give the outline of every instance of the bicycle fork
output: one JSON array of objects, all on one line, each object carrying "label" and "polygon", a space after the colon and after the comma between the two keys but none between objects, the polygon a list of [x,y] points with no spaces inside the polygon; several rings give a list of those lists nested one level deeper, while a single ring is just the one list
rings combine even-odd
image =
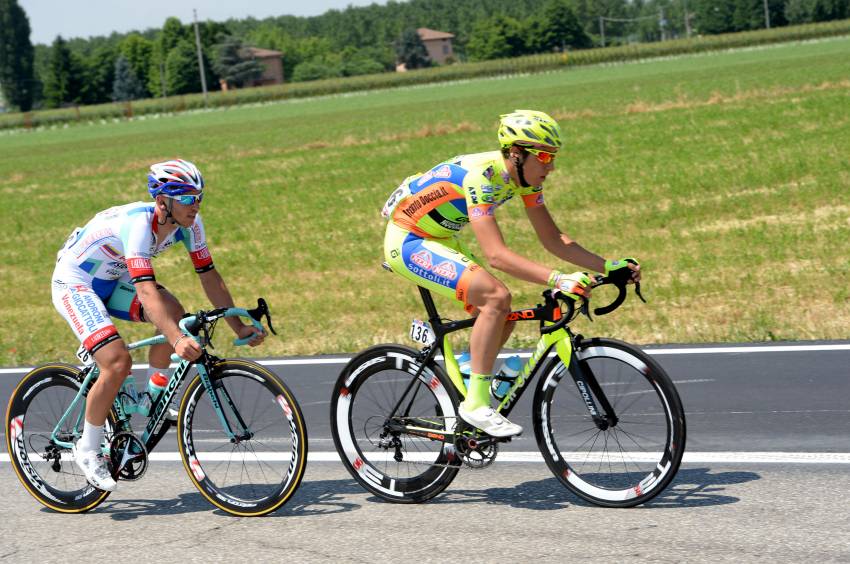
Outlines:
[{"label": "bicycle fork", "polygon": [[[598,429],[603,431],[618,424],[618,418],[613,407],[610,403],[589,366],[586,362],[577,360],[576,354],[570,356],[569,371],[588,412]],[[603,408],[601,414],[599,407]]]}]

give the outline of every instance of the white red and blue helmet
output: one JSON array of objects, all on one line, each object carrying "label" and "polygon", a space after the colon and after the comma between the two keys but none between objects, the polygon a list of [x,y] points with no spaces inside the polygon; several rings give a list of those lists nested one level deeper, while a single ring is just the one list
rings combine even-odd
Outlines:
[{"label": "white red and blue helmet", "polygon": [[204,182],[201,172],[193,163],[180,159],[175,159],[151,165],[148,177],[148,190],[152,197],[162,194],[173,196],[184,194],[193,190],[203,191]]}]

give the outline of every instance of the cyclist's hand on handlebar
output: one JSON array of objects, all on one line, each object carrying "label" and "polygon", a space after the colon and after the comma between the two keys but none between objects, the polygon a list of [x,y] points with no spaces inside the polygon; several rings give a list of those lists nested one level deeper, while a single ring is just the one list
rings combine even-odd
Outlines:
[{"label": "cyclist's hand on handlebar", "polygon": [[617,260],[605,260],[605,277],[615,276],[623,269],[627,269],[631,270],[631,276],[627,283],[640,282],[641,279],[640,264],[635,258],[628,257]]},{"label": "cyclist's hand on handlebar", "polygon": [[592,281],[586,272],[575,272],[571,274],[565,274],[554,270],[549,280],[552,286],[569,297],[575,300],[582,298],[589,299],[591,295]]},{"label": "cyclist's hand on handlebar", "polygon": [[254,347],[260,345],[263,341],[266,335],[265,332],[258,329],[250,325],[242,325],[236,332],[239,339],[252,338],[248,343],[249,346]]},{"label": "cyclist's hand on handlebar", "polygon": [[199,358],[202,352],[201,347],[191,335],[182,334],[175,342],[173,346],[175,354],[181,358],[188,361],[193,361]]}]

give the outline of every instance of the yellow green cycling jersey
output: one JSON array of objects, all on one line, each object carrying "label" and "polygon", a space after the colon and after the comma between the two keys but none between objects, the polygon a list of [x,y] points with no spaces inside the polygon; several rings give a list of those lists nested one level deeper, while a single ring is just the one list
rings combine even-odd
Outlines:
[{"label": "yellow green cycling jersey", "polygon": [[437,165],[427,172],[406,178],[388,199],[382,211],[382,215],[397,225],[421,237],[428,238],[448,238],[460,231],[470,220],[493,215],[498,207],[517,195],[521,196],[527,208],[543,205],[542,187],[520,187],[513,183],[500,150],[454,157]]}]

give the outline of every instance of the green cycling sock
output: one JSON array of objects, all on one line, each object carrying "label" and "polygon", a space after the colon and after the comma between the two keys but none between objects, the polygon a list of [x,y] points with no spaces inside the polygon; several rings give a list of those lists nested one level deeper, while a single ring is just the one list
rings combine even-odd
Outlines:
[{"label": "green cycling sock", "polygon": [[490,384],[492,379],[492,375],[484,375],[472,373],[470,375],[467,394],[464,405],[466,409],[471,411],[480,407],[490,405]]}]

